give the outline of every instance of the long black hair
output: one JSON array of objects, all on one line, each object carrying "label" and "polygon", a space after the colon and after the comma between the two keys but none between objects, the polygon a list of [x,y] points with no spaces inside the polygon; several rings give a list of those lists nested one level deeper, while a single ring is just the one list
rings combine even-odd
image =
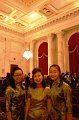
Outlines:
[{"label": "long black hair", "polygon": [[[15,72],[15,71],[20,70],[22,71],[22,75],[23,74],[23,70],[21,68],[17,67],[15,68],[11,71],[11,73],[10,84],[13,89],[16,89],[15,81],[13,77],[13,76]],[[22,85],[22,81],[21,84],[22,89],[24,89]]]},{"label": "long black hair", "polygon": [[[54,64],[50,66],[49,71],[51,67],[54,67],[59,71],[60,75],[60,82],[58,86],[59,88],[61,86],[63,82],[63,78],[61,74],[61,70],[59,65],[55,64]],[[50,83],[50,89],[54,81],[52,79]]]},{"label": "long black hair", "polygon": [[32,87],[34,90],[37,86],[37,85],[35,81],[34,80],[34,75],[38,72],[40,72],[42,75],[43,76],[42,85],[43,88],[46,87],[46,83],[44,79],[44,75],[41,69],[39,68],[34,68],[32,72],[32,76],[33,82],[30,87]]}]

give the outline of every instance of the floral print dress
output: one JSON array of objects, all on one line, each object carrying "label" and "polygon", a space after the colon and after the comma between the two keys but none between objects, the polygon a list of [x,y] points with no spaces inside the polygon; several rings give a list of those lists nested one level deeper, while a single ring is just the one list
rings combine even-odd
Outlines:
[{"label": "floral print dress", "polygon": [[25,89],[21,89],[23,88],[18,84],[16,86],[16,90],[15,90],[10,86],[7,87],[5,95],[6,103],[6,111],[11,111],[12,115],[12,120],[24,120],[24,114],[25,100]]}]

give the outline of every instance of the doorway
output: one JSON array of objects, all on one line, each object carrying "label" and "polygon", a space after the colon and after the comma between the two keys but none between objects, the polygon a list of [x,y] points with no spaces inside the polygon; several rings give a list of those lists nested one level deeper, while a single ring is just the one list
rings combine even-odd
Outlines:
[{"label": "doorway", "polygon": [[14,68],[18,67],[18,65],[12,64],[10,66],[10,74]]},{"label": "doorway", "polygon": [[69,47],[69,60],[70,70],[71,75],[72,74],[76,73],[77,76],[79,76],[79,33],[77,33],[73,34],[70,38],[68,43]]}]

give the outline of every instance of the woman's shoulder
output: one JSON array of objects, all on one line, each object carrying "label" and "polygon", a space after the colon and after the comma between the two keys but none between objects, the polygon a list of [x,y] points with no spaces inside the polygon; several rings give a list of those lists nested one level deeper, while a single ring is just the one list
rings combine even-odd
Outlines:
[{"label": "woman's shoulder", "polygon": [[62,87],[63,85],[63,89],[71,89],[71,87],[69,86],[70,85],[65,82],[63,82]]},{"label": "woman's shoulder", "polygon": [[6,90],[9,90],[14,89],[10,86],[11,85],[7,86]]},{"label": "woman's shoulder", "polygon": [[50,87],[48,86],[45,87],[46,90],[50,90]]},{"label": "woman's shoulder", "polygon": [[28,92],[33,92],[34,89],[32,87],[28,87]]},{"label": "woman's shoulder", "polygon": [[67,83],[63,81],[63,85],[67,87],[70,87],[68,83],[67,85]]},{"label": "woman's shoulder", "polygon": [[25,90],[25,85],[22,84],[23,89]]},{"label": "woman's shoulder", "polygon": [[47,94],[50,94],[51,90],[50,91],[50,87],[46,86],[48,87],[45,87],[45,90]]},{"label": "woman's shoulder", "polygon": [[9,85],[6,89],[5,93],[8,94],[6,93],[10,93],[15,90]]}]

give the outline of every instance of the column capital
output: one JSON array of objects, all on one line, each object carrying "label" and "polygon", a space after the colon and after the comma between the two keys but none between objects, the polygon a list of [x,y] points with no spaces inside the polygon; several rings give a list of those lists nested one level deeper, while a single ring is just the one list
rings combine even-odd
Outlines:
[{"label": "column capital", "polygon": [[60,36],[64,36],[65,32],[63,31],[59,31],[55,33],[57,34],[55,35]]},{"label": "column capital", "polygon": [[48,38],[50,38],[54,39],[54,38],[56,34],[54,33],[50,33],[49,35],[48,33]]}]

